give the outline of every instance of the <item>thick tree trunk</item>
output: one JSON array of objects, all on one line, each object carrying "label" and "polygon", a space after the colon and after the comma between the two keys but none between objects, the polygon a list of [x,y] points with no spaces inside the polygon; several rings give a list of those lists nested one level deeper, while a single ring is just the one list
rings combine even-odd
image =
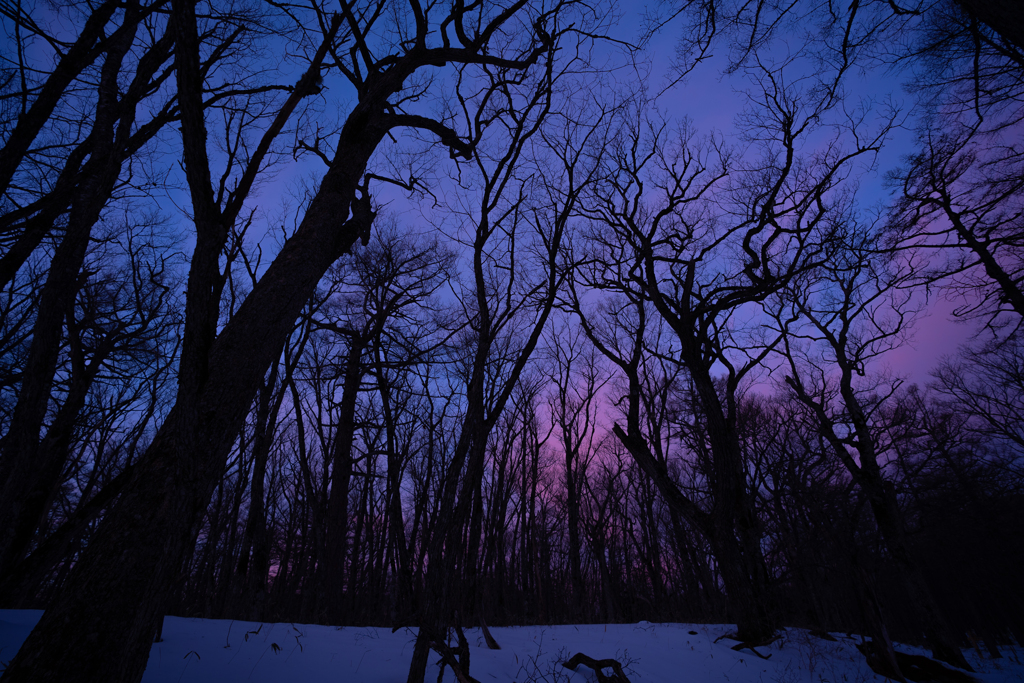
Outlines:
[{"label": "thick tree trunk", "polygon": [[714,535],[710,538],[726,590],[728,606],[736,622],[737,628],[737,637],[744,642],[764,642],[774,634],[776,625],[768,608],[765,588],[758,576],[758,567],[745,556],[740,540],[736,538],[734,527],[726,519],[724,522],[716,520]]},{"label": "thick tree trunk", "polygon": [[[169,418],[147,454],[146,477],[137,477],[109,513],[100,531],[78,561],[63,590],[40,621],[4,674],[4,680],[41,682],[68,680],[138,681],[145,667],[160,613],[168,597],[167,588],[172,584],[191,540],[191,528],[197,524],[216,483],[202,463],[180,457],[183,451],[203,445],[183,443],[178,435],[189,432],[184,425],[191,417],[178,408]],[[60,642],[61,648],[48,647]]]},{"label": "thick tree trunk", "polygon": [[1015,48],[1020,54],[1024,55],[1024,6],[1017,0],[955,0],[971,16],[976,18],[994,31],[1004,40]]},{"label": "thick tree trunk", "polygon": [[865,493],[886,546],[900,570],[909,594],[910,601],[918,615],[918,621],[922,626],[933,657],[968,671],[973,671],[963,654],[947,621],[939,608],[918,564],[912,556],[903,526],[902,517],[892,485],[877,476],[873,476],[875,468],[869,468],[865,474],[864,467],[858,481]]},{"label": "thick tree trunk", "polygon": [[[227,456],[268,368],[278,358],[296,320],[327,269],[371,227],[360,219],[346,220],[357,209],[356,194],[371,156],[391,128],[407,125],[429,128],[460,154],[467,157],[472,146],[440,124],[429,119],[395,115],[388,101],[417,70],[449,63],[482,63],[526,70],[550,49],[550,39],[541,39],[529,52],[508,58],[488,55],[486,43],[519,8],[498,15],[471,46],[427,48],[427,22],[418,27],[418,38],[368,69],[356,103],[338,135],[334,157],[300,224],[227,323],[220,329],[220,296],[225,278],[218,263],[234,218],[242,209],[244,182],[225,212],[216,204],[206,148],[202,72],[194,3],[172,0],[177,93],[183,139],[183,158],[196,226],[196,242],[188,279],[177,402],[141,461],[138,471],[73,569],[65,585],[4,672],[3,683],[47,683],[74,680],[132,683],[141,679],[158,619],[174,579],[192,548],[194,529],[225,469]],[[342,19],[336,16],[314,63],[291,93],[274,124],[279,131],[318,71]],[[250,185],[260,170],[257,162],[241,178]]]},{"label": "thick tree trunk", "polygon": [[[228,452],[266,370],[278,355],[301,310],[329,265],[359,237],[356,229],[341,230],[338,218],[347,214],[366,162],[386,130],[372,125],[365,113],[353,117],[363,125],[347,124],[341,135],[338,157],[345,161],[330,168],[301,225],[217,339],[209,357],[207,382],[196,383],[203,387],[200,400],[190,405],[182,395],[140,464],[140,471],[102,525],[61,591],[4,673],[3,682],[47,683],[70,680],[137,681],[144,670],[158,614],[163,607],[167,589],[191,547],[192,524],[201,513],[222,474]],[[210,285],[190,282],[190,288]]]},{"label": "thick tree trunk", "polygon": [[[668,476],[666,468],[657,461],[636,427],[634,434],[628,434],[615,424],[613,431],[641,467],[652,479],[670,507],[701,530],[712,546],[726,590],[728,605],[737,623],[738,636],[744,641],[759,642],[768,638],[775,632],[775,623],[767,602],[767,585],[763,559],[758,552],[750,552],[749,545],[753,539],[760,543],[755,525],[736,523],[742,519],[735,509],[737,496],[723,490],[721,479],[714,484],[715,498],[711,514],[704,512],[682,494]],[[723,478],[734,476],[724,469],[717,470]]]},{"label": "thick tree trunk", "polygon": [[129,466],[110,481],[90,500],[76,509],[72,516],[45,539],[32,553],[0,575],[0,596],[4,596],[5,602],[0,603],[0,607],[23,608],[36,607],[35,600],[39,586],[53,567],[64,558],[72,555],[69,549],[74,541],[81,536],[86,526],[96,518],[121,492],[131,477],[133,466]]},{"label": "thick tree trunk", "polygon": [[726,586],[730,606],[736,614],[738,638],[746,642],[762,642],[775,633],[776,624],[769,603],[767,572],[761,549],[761,538],[758,522],[747,491],[746,473],[734,414],[727,414],[707,367],[697,358],[691,358],[687,364],[699,399],[710,443],[714,476],[712,487],[714,498],[711,512],[713,532],[711,539]]}]

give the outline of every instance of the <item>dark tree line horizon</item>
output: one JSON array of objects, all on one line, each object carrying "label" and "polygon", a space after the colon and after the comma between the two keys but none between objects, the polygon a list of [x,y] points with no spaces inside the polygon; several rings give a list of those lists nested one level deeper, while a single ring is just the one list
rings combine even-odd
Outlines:
[{"label": "dark tree line horizon", "polygon": [[[0,606],[46,610],[2,681],[139,681],[164,615],[418,628],[408,682],[422,683],[432,649],[468,681],[461,627],[649,620],[736,623],[738,640],[765,644],[784,625],[868,636],[867,657],[901,681],[892,641],[926,644],[936,659],[970,670],[961,648],[982,646],[989,657],[1024,639],[1024,428],[1024,266],[1024,105],[1024,17],[1015,3],[930,0],[803,4],[690,2],[652,4],[639,37],[619,35],[624,8],[563,0],[422,4],[419,0],[287,4],[106,0],[0,9],[9,47],[0,70]],[[732,126],[705,132],[665,107],[664,84],[645,83],[651,40],[667,34],[679,40],[666,91],[689,92],[688,76],[716,61],[745,100]],[[978,334],[955,355],[939,361],[927,386],[910,385],[886,359],[908,344],[935,297],[946,297]],[[913,94],[906,103],[853,96],[874,70],[897,69]],[[881,165],[909,129],[898,165]],[[884,174],[886,199],[863,195]]]}]

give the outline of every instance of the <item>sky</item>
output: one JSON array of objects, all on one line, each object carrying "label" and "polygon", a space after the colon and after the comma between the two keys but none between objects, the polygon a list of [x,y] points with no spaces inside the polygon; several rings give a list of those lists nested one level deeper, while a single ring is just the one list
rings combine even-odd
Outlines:
[{"label": "sky", "polygon": [[[735,135],[735,124],[746,100],[744,90],[750,83],[743,73],[723,74],[727,61],[724,47],[682,81],[678,83],[673,66],[677,49],[677,31],[671,24],[652,39],[648,49],[652,72],[651,82],[662,92],[657,105],[663,114],[676,118],[687,116],[700,133],[720,132],[729,137]],[[861,171],[857,177],[859,205],[866,211],[880,210],[891,201],[893,195],[885,180],[886,173],[899,165],[905,156],[915,151],[913,126],[915,113],[913,95],[905,90],[908,75],[880,67],[862,72],[850,72],[845,85],[848,102],[869,101],[878,106],[889,100],[904,112],[904,125],[896,129],[878,156],[874,168]],[[932,381],[931,372],[942,359],[956,354],[959,347],[977,336],[979,325],[974,321],[957,319],[952,315],[958,304],[938,293],[923,308],[904,345],[879,357],[875,367],[876,371],[890,371],[922,387]],[[800,75],[799,70],[790,68],[788,72],[793,79]]]},{"label": "sky", "polygon": [[[643,55],[648,89],[659,94],[655,103],[661,116],[676,123],[687,117],[699,134],[721,133],[728,139],[735,135],[735,122],[745,103],[743,91],[749,84],[743,72],[723,75],[728,50],[723,46],[684,80],[677,82],[674,70],[680,26],[670,23],[652,37]],[[325,169],[321,161],[310,154],[287,160],[272,169],[259,191],[258,210],[266,217],[252,229],[251,241],[264,240],[264,266],[281,240],[281,225],[289,230],[300,213],[296,211],[304,182],[314,186]],[[973,337],[974,326],[949,320],[953,304],[936,297],[919,320],[909,346],[890,353],[881,361],[913,382],[923,385],[929,381],[929,372],[942,357],[956,352],[958,345]],[[898,164],[902,156],[914,149],[909,119],[907,129],[898,130],[878,158],[877,166],[858,177],[860,202],[866,209],[886,204],[890,191],[884,186],[884,173]],[[439,214],[424,207],[432,202],[427,198],[410,200],[396,187],[376,182],[373,187],[375,199],[386,212],[419,231],[433,231]],[[851,74],[847,85],[849,100],[895,98],[912,118],[912,98],[903,91],[901,75],[878,69],[861,74]],[[323,111],[318,118],[329,121],[334,114],[341,121],[352,101],[352,94],[337,75],[326,82],[328,87],[317,107]],[[647,3],[622,4],[623,17],[614,25],[619,37],[635,41],[641,32]],[[188,194],[182,185],[169,191],[160,201],[164,213],[179,220],[189,212]],[[421,159],[440,179],[453,168],[447,154],[434,148]],[[788,69],[794,79],[809,66]],[[182,246],[191,251],[191,231]],[[217,135],[211,124],[211,139]],[[385,156],[378,152],[378,163]]]}]

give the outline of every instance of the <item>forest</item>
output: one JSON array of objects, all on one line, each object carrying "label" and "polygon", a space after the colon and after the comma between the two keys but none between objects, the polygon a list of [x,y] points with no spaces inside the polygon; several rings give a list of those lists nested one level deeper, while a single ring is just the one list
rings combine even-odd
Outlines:
[{"label": "forest", "polygon": [[[947,665],[971,670],[960,648],[982,648],[992,659],[1024,637],[1024,7],[1013,0],[654,0],[642,6],[608,0],[54,0],[1,2],[0,79],[0,607],[46,610],[1,681],[139,681],[165,615],[418,629],[407,683],[422,683],[432,650],[460,669],[448,634],[486,626],[655,622],[730,623],[742,643],[767,644],[783,625],[868,636],[867,658],[905,683],[891,642],[919,643]],[[918,351],[925,340],[945,349],[934,357]]]}]

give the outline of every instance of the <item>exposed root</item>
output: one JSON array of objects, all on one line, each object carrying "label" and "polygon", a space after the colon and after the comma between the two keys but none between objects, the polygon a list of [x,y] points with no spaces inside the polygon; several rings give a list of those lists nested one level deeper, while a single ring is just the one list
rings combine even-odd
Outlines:
[{"label": "exposed root", "polygon": [[[591,668],[595,673],[599,683],[631,683],[623,671],[621,664],[617,660],[611,659],[596,660],[582,653],[578,653],[569,660],[563,663],[564,667],[574,671],[581,664]],[[612,669],[614,673],[610,676],[604,673],[604,669]]]},{"label": "exposed root", "polygon": [[463,663],[456,657],[456,653],[444,642],[440,640],[431,641],[431,648],[441,655],[440,669],[438,679],[439,683],[443,680],[445,666],[448,666],[453,672],[458,683],[480,683],[468,674],[468,665],[464,671]]}]

